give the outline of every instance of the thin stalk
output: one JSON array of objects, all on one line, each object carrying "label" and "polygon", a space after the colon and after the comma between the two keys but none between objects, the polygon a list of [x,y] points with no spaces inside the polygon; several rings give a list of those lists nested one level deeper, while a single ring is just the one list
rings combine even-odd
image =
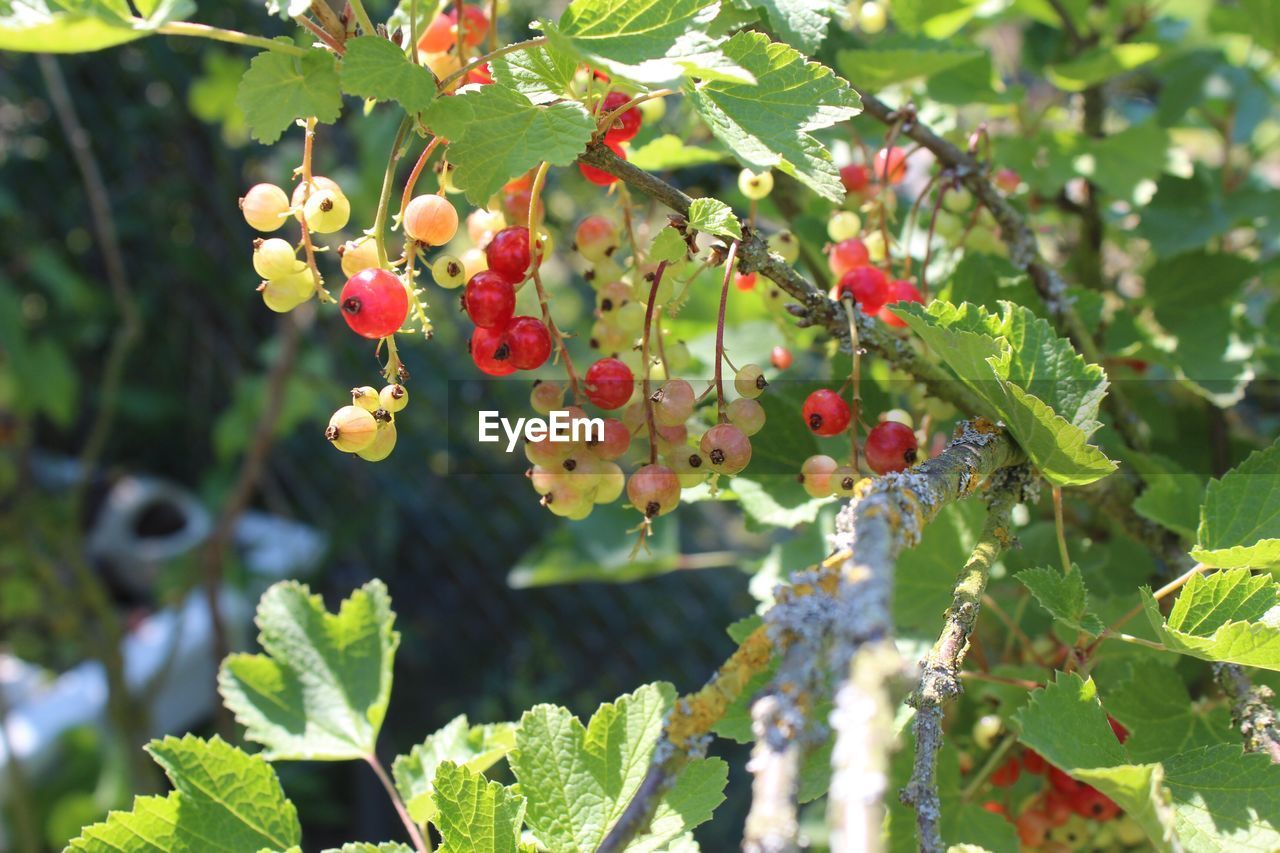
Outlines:
[{"label": "thin stalk", "polygon": [[412,197],[414,188],[428,160],[441,141],[440,136],[435,136],[425,148],[416,162],[406,182],[399,211],[401,219]]},{"label": "thin stalk", "polygon": [[350,6],[356,16],[358,22],[366,35],[377,35],[377,30],[365,9],[362,0],[348,0]]},{"label": "thin stalk", "polygon": [[1056,535],[1059,552],[1064,574],[1069,575],[1072,571],[1072,565],[1065,537],[1065,528],[1061,487],[1055,485],[1052,490]]},{"label": "thin stalk", "polygon": [[969,802],[995,770],[1003,761],[1005,756],[1017,741],[1017,736],[1010,731],[990,754],[982,766],[962,792],[961,797],[962,802]]},{"label": "thin stalk", "polygon": [[440,80],[437,87],[439,91],[447,91],[450,85],[467,74],[471,70],[497,57],[521,50],[546,44],[547,40],[546,36],[541,36],[521,42],[514,43],[491,51],[474,59],[446,77]]},{"label": "thin stalk", "polygon": [[724,423],[727,419],[723,380],[724,344],[725,320],[729,288],[735,264],[739,243],[735,241],[731,245],[725,261],[725,271],[718,314],[715,354],[715,367],[714,376],[717,398],[718,423]]},{"label": "thin stalk", "polygon": [[842,300],[848,319],[852,357],[851,368],[851,422],[850,426],[851,444],[851,466],[855,472],[859,471],[860,460],[858,434],[860,422],[860,349],[861,351],[856,319],[856,306],[851,296],[845,295]]},{"label": "thin stalk", "polygon": [[385,235],[392,185],[396,166],[399,160],[399,152],[405,136],[412,124],[413,118],[407,115],[402,121],[396,134],[385,171],[374,226],[374,237],[380,264],[384,268],[388,266],[388,256],[386,248]]},{"label": "thin stalk", "polygon": [[[323,277],[320,273],[316,259],[316,255],[309,228],[304,215],[298,216],[302,240],[308,265],[312,273],[318,300],[322,303],[332,301],[332,297],[323,285]],[[303,158],[301,167],[303,175],[303,209],[310,196],[313,179],[313,171],[312,166],[316,119],[313,117],[306,120]]]},{"label": "thin stalk", "polygon": [[[1160,588],[1153,593],[1154,600],[1158,601],[1181,588],[1194,577],[1210,569],[1204,563],[1198,563],[1189,570]],[[1115,634],[1124,625],[1143,611],[1145,607],[1140,603],[1127,612],[1104,630],[1086,650],[1086,654],[1091,653],[1099,643]]]},{"label": "thin stalk", "polygon": [[654,465],[657,461],[656,430],[653,411],[653,402],[650,395],[649,345],[654,316],[654,308],[659,287],[668,262],[664,260],[659,263],[650,290],[648,302],[646,306],[645,328],[642,340],[642,391],[644,402],[649,441],[649,462]]},{"label": "thin stalk", "polygon": [[156,32],[166,35],[202,38],[260,48],[299,57],[307,56],[311,50],[297,45],[237,31],[224,29],[191,22],[170,22],[159,27]]},{"label": "thin stalk", "polygon": [[575,403],[581,404],[583,398],[579,378],[575,369],[563,335],[555,323],[549,308],[549,299],[540,277],[541,252],[540,250],[538,213],[540,206],[540,198],[550,165],[545,161],[539,165],[531,187],[529,207],[526,224],[529,236],[531,263],[530,271],[539,301],[543,320],[553,338],[558,356],[563,361]]},{"label": "thin stalk", "polygon": [[345,53],[345,46],[339,42],[330,34],[319,25],[304,15],[294,17],[295,22],[309,31],[328,47],[338,54],[341,55]]},{"label": "thin stalk", "polygon": [[376,755],[368,755],[365,759],[383,786],[413,843],[414,849],[420,853],[428,853],[429,848],[420,829],[410,816],[404,803],[394,785]]},{"label": "thin stalk", "polygon": [[642,94],[634,97],[605,115],[598,123],[597,136],[607,133],[617,119],[626,111],[646,101],[675,94],[675,90],[667,89],[659,89],[652,92]]}]

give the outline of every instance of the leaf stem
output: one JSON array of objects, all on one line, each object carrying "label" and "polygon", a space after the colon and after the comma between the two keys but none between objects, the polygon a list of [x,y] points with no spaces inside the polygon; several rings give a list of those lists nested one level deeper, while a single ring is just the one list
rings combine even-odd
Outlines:
[{"label": "leaf stem", "polygon": [[1071,575],[1073,568],[1066,541],[1065,532],[1062,491],[1060,486],[1055,485],[1052,489],[1052,495],[1057,542],[1064,575]]},{"label": "leaf stem", "polygon": [[417,182],[425,166],[431,155],[441,142],[441,138],[436,135],[426,147],[416,162],[406,182],[399,211],[401,217],[403,217]]},{"label": "leaf stem", "polygon": [[650,340],[653,324],[656,299],[663,275],[667,266],[667,261],[663,260],[658,264],[650,290],[649,297],[646,307],[645,327],[642,339],[642,389],[649,440],[649,464],[656,464],[657,460],[656,430],[653,411],[653,401],[650,394]]},{"label": "leaf stem", "polygon": [[[1211,568],[1202,563],[1198,563],[1178,578],[1171,581],[1153,593],[1154,600],[1158,601],[1181,588],[1194,577],[1206,571]],[[1113,635],[1124,625],[1144,610],[1144,605],[1140,602],[1104,630],[1086,650],[1086,654],[1092,653],[1098,644]]]},{"label": "leaf stem", "polygon": [[231,30],[219,28],[192,22],[171,22],[158,27],[156,32],[166,35],[203,38],[230,43],[262,48],[276,52],[299,57],[307,56],[311,50],[291,43]]},{"label": "leaf stem", "polygon": [[356,16],[357,20],[366,35],[376,36],[377,30],[365,9],[362,0],[349,0],[349,4]]},{"label": "leaf stem", "polygon": [[731,244],[725,262],[725,271],[718,314],[715,353],[715,366],[714,377],[717,399],[718,422],[723,423],[727,418],[723,384],[724,340],[726,308],[730,282],[733,274],[739,243],[736,241]]},{"label": "leaf stem", "polygon": [[439,81],[437,87],[438,91],[447,91],[450,85],[475,68],[497,57],[528,48],[541,46],[547,43],[547,39],[544,35],[532,39],[507,45],[480,56],[468,63]]},{"label": "leaf stem", "polygon": [[851,295],[845,294],[842,300],[848,319],[852,359],[851,370],[851,402],[852,414],[850,427],[851,439],[851,466],[856,474],[860,469],[858,433],[861,413],[860,384],[861,350],[856,319],[856,305]]},{"label": "leaf stem", "polygon": [[420,853],[428,853],[428,847],[420,829],[410,816],[403,801],[377,756],[371,754],[365,758],[386,791],[410,838],[416,851]]},{"label": "leaf stem", "polygon": [[374,237],[380,264],[385,269],[388,265],[388,257],[386,249],[385,234],[392,183],[394,179],[395,168],[399,159],[399,152],[405,136],[413,121],[412,116],[406,116],[400,124],[392,146],[384,176],[374,226]]}]

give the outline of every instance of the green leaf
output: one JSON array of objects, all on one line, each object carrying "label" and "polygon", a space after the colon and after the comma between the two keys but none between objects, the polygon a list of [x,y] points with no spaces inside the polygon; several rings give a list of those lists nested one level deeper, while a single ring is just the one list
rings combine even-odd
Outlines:
[{"label": "green leaf", "polygon": [[111,812],[106,821],[87,827],[67,849],[103,853],[152,853],[156,851],[224,851],[285,850],[300,844],[301,830],[294,805],[286,798],[273,769],[261,756],[252,756],[216,737],[208,741],[191,736],[152,741],[147,749],[169,777],[175,789],[167,797],[137,796],[130,812]]},{"label": "green leaf", "polygon": [[861,101],[848,83],[820,64],[806,61],[803,55],[783,44],[772,43],[760,33],[739,32],[724,47],[725,54],[756,77],[756,85],[716,80],[696,87],[686,84],[686,95],[711,130],[744,164],[756,171],[775,168],[797,179],[828,200],[842,203],[845,193],[828,151],[810,133],[857,115]]},{"label": "green leaf", "polygon": [[825,39],[828,25],[835,11],[835,4],[830,0],[746,0],[755,8],[764,11],[771,31],[782,41],[807,54],[814,54]]},{"label": "green leaf", "polygon": [[1199,517],[1199,508],[1203,503],[1206,485],[1202,478],[1184,469],[1172,460],[1158,455],[1130,453],[1123,459],[1132,465],[1146,483],[1146,487],[1133,504],[1134,510],[1144,517],[1170,528],[1188,540],[1195,540]]},{"label": "green leaf", "polygon": [[1196,251],[1161,260],[1146,273],[1147,295],[1156,319],[1170,339],[1160,344],[1175,373],[1197,392],[1218,406],[1225,407],[1238,402],[1254,373],[1252,363],[1253,349],[1238,317],[1243,307],[1238,297],[1244,282],[1257,271],[1254,263],[1235,255]]},{"label": "green leaf", "polygon": [[[528,801],[527,823],[544,845],[553,850],[594,850],[631,800],[645,774],[664,720],[674,703],[675,693],[670,684],[647,685],[599,708],[586,727],[566,709],[542,704],[525,713],[516,731],[516,748],[509,756],[509,763]],[[641,849],[654,850],[709,818],[711,810],[723,800],[721,791],[727,778],[724,763],[715,758],[693,761],[681,775],[694,774],[694,783],[678,781],[664,801],[668,809],[661,824],[656,820],[650,834],[640,839]]]},{"label": "green leaf", "polygon": [[[325,50],[312,50],[302,58],[268,50],[260,53],[253,59],[238,88],[236,102],[244,115],[253,137],[264,144],[272,144],[298,119],[314,116],[322,123],[332,123],[338,119],[342,105],[340,83],[334,56]],[[292,43],[283,38],[276,41]]]},{"label": "green leaf", "polygon": [[405,844],[394,842],[384,842],[375,844],[368,842],[350,842],[345,844],[340,848],[330,848],[322,853],[413,853],[413,849]]},{"label": "green leaf", "polygon": [[632,150],[627,159],[638,168],[648,171],[666,171],[725,162],[729,155],[717,148],[707,148],[690,145],[683,139],[671,134],[664,134]]},{"label": "green leaf", "polygon": [[1080,91],[1148,63],[1160,55],[1161,47],[1153,43],[1137,43],[1131,42],[1094,48],[1068,62],[1048,67],[1046,71],[1048,78],[1058,87],[1067,91]]},{"label": "green leaf", "polygon": [[1139,762],[1159,760],[1200,747],[1224,743],[1238,743],[1239,735],[1232,731],[1229,711],[1224,706],[1205,707],[1193,701],[1180,675],[1170,667],[1145,663],[1140,667],[1132,667],[1127,679],[1114,686],[1107,695],[1106,711],[1129,730],[1129,736],[1124,745],[1131,760]]},{"label": "green leaf", "polygon": [[670,83],[684,76],[695,76],[705,80],[735,80],[749,85],[754,79],[720,50],[725,39],[709,36],[707,27],[720,9],[717,0],[578,0],[569,5],[557,24],[545,24],[550,43],[593,66],[640,83],[654,85]]},{"label": "green leaf", "polygon": [[448,761],[481,774],[501,760],[514,745],[514,724],[508,723],[470,726],[465,715],[460,715],[431,735],[407,754],[397,757],[392,768],[396,786],[412,818],[421,825],[435,820],[436,806],[432,796],[433,781],[442,762]]},{"label": "green leaf", "polygon": [[488,781],[477,770],[448,761],[439,764],[436,776],[436,797],[439,808],[437,822],[443,841],[440,853],[517,853],[526,804],[523,796],[497,782]]},{"label": "green leaf", "polygon": [[684,237],[675,227],[669,225],[664,227],[654,239],[650,247],[648,258],[650,263],[659,263],[665,260],[670,264],[682,261],[688,256],[688,245]]},{"label": "green leaf", "polygon": [[695,230],[722,237],[740,240],[742,236],[740,223],[729,206],[713,198],[700,198],[694,200],[690,206],[688,217],[690,227]]},{"label": "green leaf", "polygon": [[1088,610],[1088,595],[1082,573],[1073,563],[1073,570],[1069,575],[1058,569],[1043,567],[1024,570],[1015,576],[1033,595],[1039,604],[1055,618],[1071,628],[1097,637],[1105,628],[1099,617]]},{"label": "green leaf", "polygon": [[545,104],[564,98],[570,91],[578,65],[576,55],[549,43],[497,57],[490,62],[491,73],[495,81],[524,95],[534,104]]},{"label": "green leaf", "polygon": [[326,613],[322,599],[297,582],[280,582],[268,589],[259,603],[256,620],[265,654],[234,654],[225,659],[219,674],[219,686],[224,702],[246,729],[246,738],[264,745],[264,754],[271,760],[356,760],[372,755],[390,695],[394,654],[399,642],[385,585],[374,579],[343,601],[337,614]]},{"label": "green leaf", "polygon": [[1116,465],[1087,441],[1098,426],[1097,411],[1108,385],[1104,371],[1076,354],[1069,342],[1056,336],[1048,324],[1024,307],[1002,302],[1003,313],[998,315],[968,303],[958,306],[936,299],[926,308],[915,304],[892,308],[947,364],[951,371],[987,404],[986,416],[1004,421],[1012,435],[1045,477],[1057,485],[1078,485],[1091,483],[1114,470]]},{"label": "green leaf", "polygon": [[981,50],[918,38],[894,37],[887,39],[876,39],[866,48],[841,50],[837,56],[837,66],[843,75],[864,90],[874,90],[905,81],[930,77],[950,70],[983,55]]},{"label": "green leaf", "polygon": [[893,19],[895,24],[905,32],[913,34],[922,34],[933,39],[947,39],[966,24],[979,10],[981,4],[958,0],[895,0],[893,7]]},{"label": "green leaf", "polygon": [[923,529],[919,544],[899,555],[893,576],[894,592],[892,602],[895,630],[899,635],[926,638],[930,641],[937,637],[943,621],[943,614],[953,601],[952,591],[957,576],[970,555],[987,513],[979,501],[961,501],[946,505],[934,520]]},{"label": "green leaf", "polygon": [[1148,619],[1165,647],[1172,651],[1207,660],[1233,663],[1280,671],[1280,624],[1275,617],[1280,611],[1280,586],[1268,575],[1253,575],[1246,569],[1235,569],[1193,577],[1181,591],[1167,619],[1161,619],[1159,605],[1148,589],[1140,590]]},{"label": "green leaf", "polygon": [[1280,440],[1265,450],[1255,452],[1220,479],[1211,481],[1206,492],[1196,544],[1191,555],[1198,561],[1220,568],[1252,567],[1265,568],[1280,564]]},{"label": "green leaf", "polygon": [[134,17],[126,0],[8,0],[0,3],[0,50],[47,53],[74,53],[94,51],[116,46],[153,34],[160,25],[186,17],[195,11],[195,3],[190,0],[170,0],[139,8],[145,17]]},{"label": "green leaf", "polygon": [[665,516],[662,524],[656,525],[646,540],[649,550],[648,554],[632,555],[633,543],[625,537],[618,537],[616,532],[634,525],[639,516],[633,508],[616,503],[597,506],[588,518],[580,521],[559,523],[536,545],[525,553],[507,575],[507,584],[517,589],[587,581],[626,583],[676,570],[681,566],[680,527],[678,515]]},{"label": "green leaf", "polygon": [[449,159],[454,166],[453,181],[473,203],[482,205],[510,179],[523,174],[544,161],[556,166],[569,166],[585,148],[596,126],[581,104],[567,101],[538,107],[524,95],[498,85],[435,100],[423,116],[433,131],[450,140]]},{"label": "green leaf", "polygon": [[1275,850],[1280,848],[1280,828],[1276,825],[1280,812],[1280,770],[1265,754],[1243,753],[1238,743],[1199,748],[1165,760],[1165,783],[1173,798],[1174,829],[1188,851],[1210,853],[1228,850]]},{"label": "green leaf", "polygon": [[402,49],[385,38],[370,35],[348,40],[342,60],[340,78],[343,92],[363,98],[398,102],[407,112],[416,113],[424,109],[436,98],[436,81],[430,70],[411,61]]}]

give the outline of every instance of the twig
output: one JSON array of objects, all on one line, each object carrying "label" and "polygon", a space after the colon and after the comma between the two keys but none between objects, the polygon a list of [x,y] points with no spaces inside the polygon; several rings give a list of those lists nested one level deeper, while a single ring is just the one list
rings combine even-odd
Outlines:
[{"label": "twig", "polygon": [[346,41],[346,29],[341,19],[326,0],[311,0],[310,10],[327,33],[340,44]]},{"label": "twig", "polygon": [[650,395],[650,340],[653,324],[654,308],[659,287],[667,266],[667,260],[661,261],[654,274],[646,307],[645,325],[642,341],[642,395],[644,403],[649,445],[649,464],[657,463],[657,443],[653,407],[654,403]]},{"label": "twig", "polygon": [[191,22],[171,22],[157,27],[156,32],[166,35],[202,38],[260,48],[297,57],[308,56],[310,50],[291,43]]},{"label": "twig", "polygon": [[[362,0],[347,0],[348,4],[355,15],[356,19],[365,35],[370,36],[377,36],[377,30],[364,7]],[[465,17],[460,15],[460,18]]]},{"label": "twig", "polygon": [[916,809],[919,848],[927,853],[945,850],[940,831],[940,799],[935,776],[937,754],[942,745],[943,705],[963,691],[959,676],[971,636],[976,624],[989,572],[1000,552],[1011,545],[1011,511],[1021,500],[1026,468],[1011,469],[998,485],[992,486],[987,518],[982,533],[954,586],[952,604],[946,614],[944,627],[922,666],[923,671],[913,702],[917,710],[914,726],[916,749],[912,777],[901,793],[901,800]]},{"label": "twig", "polygon": [[[452,84],[463,77],[472,70],[497,57],[521,50],[544,45],[548,41],[544,35],[526,41],[510,44],[491,51],[474,59],[439,81],[437,87],[439,91],[448,91]],[[491,29],[496,26],[496,18],[491,24]],[[461,37],[457,41],[462,42]]]},{"label": "twig", "polygon": [[735,241],[730,246],[726,259],[718,312],[715,349],[714,383],[716,388],[718,423],[724,423],[727,418],[725,397],[723,383],[724,342],[725,322],[729,286],[734,274],[734,269],[739,243]]},{"label": "twig", "polygon": [[383,179],[373,230],[380,265],[385,269],[388,265],[388,256],[385,236],[392,186],[394,180],[396,166],[401,156],[400,150],[406,135],[413,122],[412,116],[406,116],[398,127],[389,156]]},{"label": "twig", "polygon": [[1223,664],[1213,664],[1215,678],[1230,700],[1233,721],[1242,733],[1247,751],[1267,753],[1273,764],[1280,764],[1280,726],[1275,709],[1270,704],[1275,694],[1269,687],[1252,685],[1239,666]]},{"label": "twig", "polygon": [[430,850],[419,827],[410,816],[404,803],[392,781],[376,755],[369,755],[365,759],[386,791],[412,842],[415,850],[424,853]]},{"label": "twig", "polygon": [[1072,565],[1066,540],[1063,507],[1062,488],[1055,484],[1052,488],[1052,500],[1055,523],[1055,529],[1058,549],[1064,575],[1069,575],[1072,571]]}]

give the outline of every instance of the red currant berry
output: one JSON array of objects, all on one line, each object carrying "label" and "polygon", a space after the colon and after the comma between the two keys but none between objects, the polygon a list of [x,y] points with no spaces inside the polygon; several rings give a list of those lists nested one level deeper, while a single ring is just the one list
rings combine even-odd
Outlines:
[{"label": "red currant berry", "polygon": [[612,460],[617,459],[624,455],[630,446],[631,438],[631,431],[622,421],[614,418],[604,418],[603,423],[604,427],[602,439],[598,442],[588,440],[587,445],[601,460]]},{"label": "red currant berry", "polygon": [[1120,811],[1118,806],[1104,794],[1091,786],[1086,785],[1069,797],[1069,804],[1074,812],[1090,820],[1101,822],[1114,818]]},{"label": "red currant berry", "polygon": [[[605,134],[606,143],[612,143],[616,145],[630,140],[636,136],[641,128],[642,116],[638,108],[631,107],[619,115]],[[611,92],[604,98],[600,111],[601,117],[606,116],[624,105],[631,99],[622,92]]]},{"label": "red currant berry", "polygon": [[488,32],[490,22],[487,14],[477,6],[462,6],[463,20],[460,24],[456,22],[456,13],[452,13],[455,19],[455,31],[463,31],[463,42],[468,47],[475,47],[483,41]]},{"label": "red currant berry", "polygon": [[473,332],[469,344],[469,348],[473,361],[480,370],[492,376],[506,376],[516,371],[511,355],[511,347],[504,330],[489,329],[478,327]]},{"label": "red currant berry", "polygon": [[863,266],[848,271],[839,279],[838,294],[840,298],[850,294],[861,310],[870,315],[874,315],[883,308],[889,295],[889,284],[885,275],[880,269],[870,266]]},{"label": "red currant berry", "polygon": [[678,505],[680,497],[680,485],[676,473],[667,467],[657,464],[648,464],[636,470],[627,483],[627,494],[629,501],[649,519],[670,512]]},{"label": "red currant berry", "polygon": [[752,290],[755,286],[757,279],[756,273],[739,273],[735,274],[735,285],[738,290],[746,292]]},{"label": "red currant berry", "polygon": [[1022,757],[1023,766],[1028,773],[1038,775],[1043,774],[1046,770],[1047,764],[1043,756],[1033,750],[1028,749],[1023,752]]},{"label": "red currant berry", "polygon": [[552,352],[552,343],[549,331],[540,319],[529,316],[514,317],[507,329],[507,336],[511,349],[511,359],[516,368],[523,370],[533,370],[544,364]]},{"label": "red currant berry", "polygon": [[998,170],[994,178],[994,182],[998,188],[1007,194],[1011,194],[1017,191],[1020,185],[1021,181],[1019,174],[1014,170],[1007,168],[1003,168]]},{"label": "red currant berry", "polygon": [[1048,779],[1053,788],[1065,795],[1069,797],[1075,794],[1086,786],[1084,784],[1075,780],[1067,774],[1056,767],[1050,766]]},{"label": "red currant berry", "polygon": [[467,77],[467,82],[481,85],[489,85],[494,83],[489,63],[486,62],[468,72]]},{"label": "red currant berry", "polygon": [[718,473],[731,475],[739,473],[749,464],[752,454],[751,442],[745,433],[735,425],[722,423],[712,427],[701,438],[699,448],[709,462],[712,469]]},{"label": "red currant berry", "polygon": [[[889,282],[886,305],[902,302],[913,302],[924,305],[924,297],[912,282],[905,280],[897,279]],[[902,328],[906,326],[906,322],[887,309],[887,307],[882,307],[877,314],[880,320],[891,327]]]},{"label": "red currant berry", "polygon": [[513,285],[507,278],[491,270],[486,270],[478,273],[471,278],[464,291],[463,302],[465,309],[477,327],[496,329],[505,328],[510,322],[514,312],[515,302],[515,294]]},{"label": "red currant berry", "polygon": [[904,179],[906,172],[906,152],[901,148],[895,146],[888,148],[882,149],[877,152],[874,159],[875,174],[878,180],[885,181],[891,184],[898,184]]},{"label": "red currant berry", "polygon": [[830,249],[828,258],[829,266],[833,274],[837,276],[842,276],[849,271],[870,264],[869,251],[861,239],[851,238],[833,245]]},{"label": "red currant berry", "polygon": [[455,17],[451,11],[437,15],[427,26],[419,40],[417,47],[419,51],[426,53],[442,53],[452,48],[456,40],[454,29]]},{"label": "red currant berry", "polygon": [[618,230],[610,219],[599,215],[591,215],[584,218],[575,229],[574,246],[583,257],[593,263],[601,263],[618,249]]},{"label": "red currant berry", "polygon": [[772,366],[779,370],[786,370],[792,365],[793,361],[792,353],[784,347],[780,346],[776,346],[772,349],[770,358]]},{"label": "red currant berry", "polygon": [[991,774],[990,779],[991,783],[997,787],[1008,787],[1016,783],[1021,773],[1021,766],[1016,758],[1010,758],[999,767]]},{"label": "red currant berry", "polygon": [[845,189],[849,193],[858,193],[864,190],[869,182],[869,174],[867,168],[860,164],[850,164],[840,168],[840,177]]},{"label": "red currant berry", "polygon": [[1073,814],[1068,796],[1055,788],[1049,787],[1044,796],[1042,811],[1046,815],[1050,825],[1055,827],[1060,826],[1070,820]]},{"label": "red currant berry", "polygon": [[[580,162],[578,165],[581,172],[588,181],[600,186],[609,186],[618,180],[616,176],[595,167]],[[614,154],[626,161],[626,155],[619,143],[606,139],[605,144]]]},{"label": "red currant berry", "polygon": [[604,358],[595,362],[587,371],[585,378],[585,389],[588,399],[598,407],[608,410],[616,409],[627,403],[633,393],[634,379],[632,372],[626,364],[615,358]]},{"label": "red currant berry", "polygon": [[524,281],[530,265],[529,231],[525,226],[511,226],[498,231],[492,238],[485,251],[489,269],[505,278],[512,284]]},{"label": "red currant berry", "polygon": [[1028,810],[1018,817],[1015,824],[1018,835],[1022,843],[1027,847],[1036,848],[1043,845],[1051,826],[1047,817],[1041,811]]},{"label": "red currant berry", "polygon": [[987,801],[982,804],[983,809],[991,813],[1007,817],[1008,813],[1006,807],[1000,803],[995,801]]},{"label": "red currant berry", "polygon": [[904,470],[917,460],[918,443],[914,432],[908,427],[895,421],[885,421],[876,425],[868,434],[865,445],[865,453],[868,464],[872,470],[881,475],[891,472]]},{"label": "red currant berry", "polygon": [[832,436],[838,434],[848,427],[851,417],[850,405],[835,392],[828,389],[819,389],[810,394],[803,405],[802,412],[803,419],[811,431],[820,436]]},{"label": "red currant berry", "polygon": [[1129,735],[1128,729],[1112,717],[1108,716],[1108,722],[1118,741],[1123,744],[1128,739]]},{"label": "red currant berry", "polygon": [[399,279],[387,270],[374,268],[364,270],[348,279],[341,292],[339,300],[343,316],[349,325],[357,334],[370,339],[385,338],[395,333],[404,323],[409,310],[408,296]]}]

